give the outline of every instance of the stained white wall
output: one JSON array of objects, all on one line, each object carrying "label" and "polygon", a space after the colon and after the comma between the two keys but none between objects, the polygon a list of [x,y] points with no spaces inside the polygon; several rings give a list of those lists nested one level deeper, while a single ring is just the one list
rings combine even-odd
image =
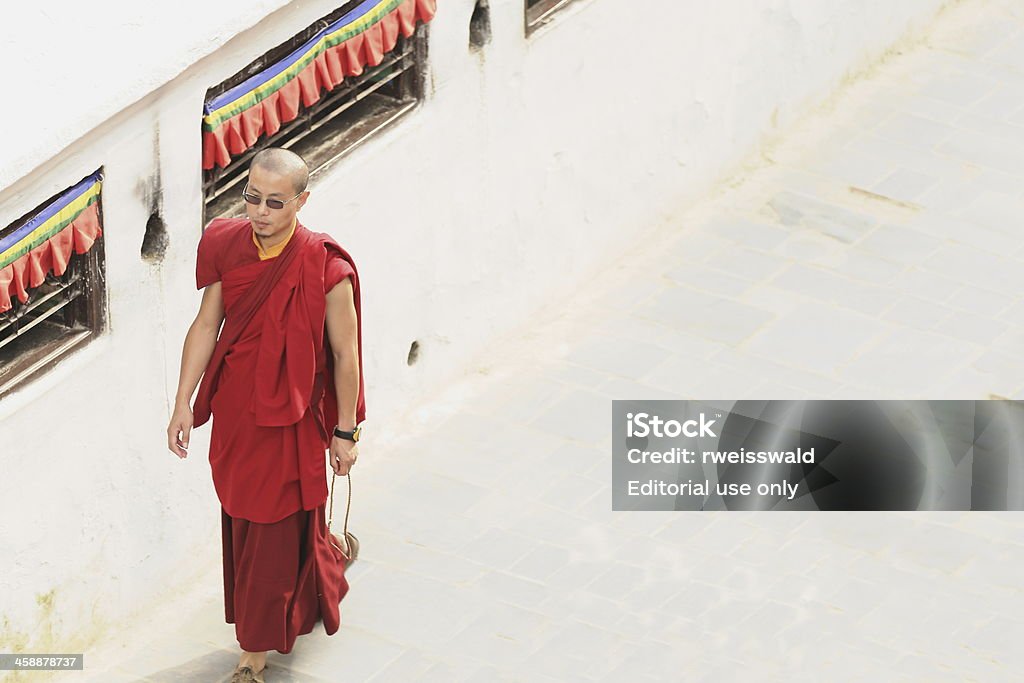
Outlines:
[{"label": "stained white wall", "polygon": [[[923,29],[944,0],[730,0],[714,3],[667,0],[580,0],[531,38],[524,38],[522,0],[492,0],[492,41],[479,53],[467,48],[472,0],[440,0],[430,39],[430,70],[425,103],[413,115],[316,177],[302,218],[309,227],[332,233],[358,260],[364,291],[364,367],[368,383],[368,447],[396,424],[401,411],[486,355],[488,341],[524,322],[539,305],[575,285],[603,262],[757,153],[760,144],[894,44]],[[86,88],[65,72],[82,57],[82,42],[55,40],[33,63],[33,77],[21,83],[25,101],[59,102],[66,88],[78,88],[74,106],[42,108],[26,122],[4,106],[5,153],[0,168],[0,226],[102,165],[109,314],[109,331],[46,376],[0,402],[4,495],[0,497],[0,595],[0,650],[84,651],[124,616],[146,610],[219,561],[219,511],[205,459],[210,426],[194,433],[190,458],[182,463],[166,450],[164,433],[175,388],[182,341],[200,300],[194,288],[194,255],[201,228],[199,117],[205,90],[333,7],[325,0],[245,2],[175,3],[176,12],[158,16],[156,6],[125,15],[112,12],[91,28],[105,56],[90,67],[95,80]],[[150,266],[139,258],[145,223],[155,209],[165,220],[172,241],[163,264]],[[31,7],[24,12],[41,12],[57,34],[70,36],[82,18]],[[17,40],[0,42],[0,55],[19,64],[27,38],[8,27]],[[211,30],[187,17],[211,11],[221,18]],[[404,360],[414,338],[422,344],[420,361],[409,368]],[[276,8],[267,18],[229,41],[226,37]],[[130,46],[134,59],[121,60],[112,44]]]},{"label": "stained white wall", "polygon": [[[88,3],[64,2],[7,3],[0,32],[5,68],[5,93],[19,95],[7,100],[8,106],[0,107],[0,134],[4,149],[0,171],[0,187],[4,187],[63,150],[65,146],[185,71],[201,58],[213,52],[238,33],[253,26],[287,4],[287,0],[177,0],[173,2],[137,2],[130,0],[102,0]],[[318,17],[316,3],[298,3],[306,6],[311,22]],[[46,131],[46,135],[26,134],[27,130]]]}]

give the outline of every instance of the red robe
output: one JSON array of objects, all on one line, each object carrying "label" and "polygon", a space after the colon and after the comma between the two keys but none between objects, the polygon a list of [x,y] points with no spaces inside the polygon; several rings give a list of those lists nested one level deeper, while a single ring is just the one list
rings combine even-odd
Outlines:
[{"label": "red robe", "polygon": [[291,651],[298,636],[311,632],[318,620],[322,620],[326,633],[331,636],[338,631],[341,623],[340,604],[349,589],[343,555],[327,538],[324,504],[315,510],[297,512],[274,524],[262,524],[232,518],[221,510],[225,611],[225,622],[234,624],[239,645],[248,652],[262,652],[274,649],[286,655]]},{"label": "red robe", "polygon": [[[214,415],[209,455],[215,489],[224,509],[231,517],[272,524],[300,510],[313,510],[327,499],[326,456],[337,415],[332,356],[325,328],[326,293],[347,276],[352,278],[357,324],[359,383],[356,417],[357,424],[366,418],[361,351],[361,320],[358,276],[352,257],[325,233],[312,233],[298,222],[286,249],[302,249],[224,356],[218,369],[215,354],[205,372],[194,407],[195,428]],[[227,327],[235,304],[250,285],[277,257],[260,261],[249,219],[214,219],[199,242],[196,275],[199,290],[220,279]]]},{"label": "red robe", "polygon": [[[226,622],[235,624],[239,643],[244,650],[290,652],[298,635],[309,633],[320,618],[329,636],[340,628],[339,604],[349,589],[342,553],[328,541],[324,513],[327,494],[325,453],[337,415],[332,356],[325,328],[326,293],[347,276],[352,278],[357,324],[360,378],[356,415],[357,423],[365,418],[361,352],[361,320],[358,276],[352,259],[329,235],[310,232],[299,223],[281,254],[261,262],[247,219],[217,219],[208,226],[198,247],[197,285],[200,289],[221,280],[226,320],[193,406],[196,428],[214,416],[210,452],[213,480],[221,504]],[[273,274],[280,269],[262,304],[244,326],[246,291],[263,273]]]}]

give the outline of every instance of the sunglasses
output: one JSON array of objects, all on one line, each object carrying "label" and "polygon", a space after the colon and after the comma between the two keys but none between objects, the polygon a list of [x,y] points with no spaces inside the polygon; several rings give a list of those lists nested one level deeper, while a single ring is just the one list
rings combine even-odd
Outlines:
[{"label": "sunglasses", "polygon": [[289,200],[283,200],[270,198],[264,199],[248,192],[248,185],[242,193],[242,197],[247,203],[258,206],[265,201],[269,209],[282,209],[286,203],[293,201],[301,195],[304,190],[300,192]]}]

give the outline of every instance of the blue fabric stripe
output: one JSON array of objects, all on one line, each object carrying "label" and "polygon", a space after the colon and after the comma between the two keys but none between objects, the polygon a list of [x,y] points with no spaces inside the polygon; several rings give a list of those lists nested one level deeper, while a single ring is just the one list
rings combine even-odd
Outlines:
[{"label": "blue fabric stripe", "polygon": [[69,189],[12,233],[0,240],[0,253],[4,252],[19,241],[25,236],[39,227],[67,205],[79,197],[92,187],[96,182],[102,179],[101,173],[97,172],[87,177]]},{"label": "blue fabric stripe", "polygon": [[323,29],[284,59],[253,76],[227,91],[206,102],[204,106],[204,116],[228,104],[277,76],[299,60],[320,40],[325,36],[338,30],[361,16],[379,4],[381,0],[365,0],[365,1]]}]

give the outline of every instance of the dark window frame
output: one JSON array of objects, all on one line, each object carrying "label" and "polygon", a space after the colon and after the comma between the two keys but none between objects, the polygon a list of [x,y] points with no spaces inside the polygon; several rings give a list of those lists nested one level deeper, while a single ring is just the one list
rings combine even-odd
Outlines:
[{"label": "dark window frame", "polygon": [[[49,272],[44,282],[29,291],[28,301],[23,304],[15,297],[10,310],[0,314],[0,400],[12,392],[19,390],[47,373],[63,360],[103,333],[106,326],[106,287],[104,233],[103,232],[85,254],[72,253],[65,273],[58,277]],[[58,193],[25,216],[0,231],[0,236],[18,228],[30,217],[59,197]],[[100,225],[103,225],[102,196],[97,199]],[[13,351],[18,352],[11,358],[6,357]]]},{"label": "dark window frame", "polygon": [[579,0],[524,0],[524,22],[525,33],[528,37],[537,30],[550,23],[558,13],[566,7]]},{"label": "dark window frame", "polygon": [[[262,135],[253,147],[233,158],[228,167],[203,170],[203,225],[216,216],[245,215],[241,195],[250,160],[260,150],[271,145],[293,149],[307,161],[312,179],[378,133],[391,126],[417,108],[424,99],[429,24],[420,24],[411,38],[400,35],[395,46],[376,67],[367,66],[361,75],[347,78],[331,91],[322,92],[320,100],[310,107],[301,109],[296,119],[283,125],[273,136]],[[358,3],[354,0],[266,53],[232,77],[208,90],[206,100],[223,93],[278,59],[291,53],[319,31]]]}]

